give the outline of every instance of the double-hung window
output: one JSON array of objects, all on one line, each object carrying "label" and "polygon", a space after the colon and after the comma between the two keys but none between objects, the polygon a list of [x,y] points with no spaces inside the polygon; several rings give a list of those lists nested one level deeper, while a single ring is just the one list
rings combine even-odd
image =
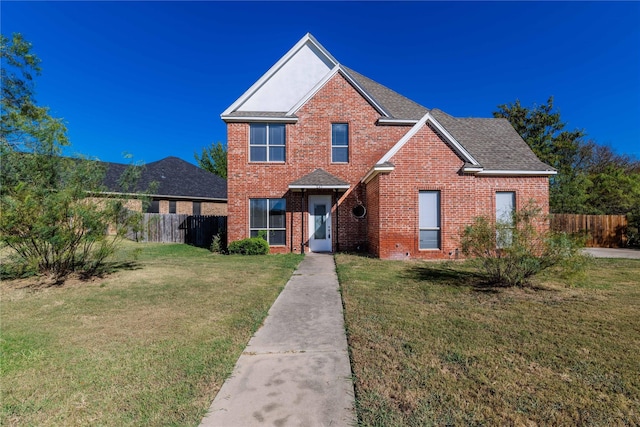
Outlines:
[{"label": "double-hung window", "polygon": [[277,246],[286,244],[286,199],[265,199],[250,199],[250,236],[255,237],[262,236],[268,241],[270,245]]},{"label": "double-hung window", "polygon": [[332,163],[349,163],[349,133],[348,124],[344,123],[334,123],[332,126]]},{"label": "double-hung window", "polygon": [[419,249],[440,249],[441,243],[440,205],[440,191],[419,191]]},{"label": "double-hung window", "polygon": [[497,248],[504,248],[510,246],[512,242],[514,224],[515,202],[515,192],[509,191],[496,192],[496,242]]},{"label": "double-hung window", "polygon": [[250,162],[285,162],[285,153],[286,129],[284,124],[268,123],[252,123],[250,126]]}]

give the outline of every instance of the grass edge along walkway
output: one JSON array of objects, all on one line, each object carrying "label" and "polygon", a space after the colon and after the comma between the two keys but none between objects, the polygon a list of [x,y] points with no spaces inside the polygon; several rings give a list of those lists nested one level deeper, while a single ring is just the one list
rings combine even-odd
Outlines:
[{"label": "grass edge along walkway", "polygon": [[385,261],[338,253],[336,260],[345,309],[345,318],[354,378],[359,421],[361,426],[496,425],[640,425],[640,379],[637,369],[640,364],[640,260],[593,260],[582,283],[569,288],[553,273],[540,278],[534,289],[504,289],[473,286],[475,272],[464,263]]}]

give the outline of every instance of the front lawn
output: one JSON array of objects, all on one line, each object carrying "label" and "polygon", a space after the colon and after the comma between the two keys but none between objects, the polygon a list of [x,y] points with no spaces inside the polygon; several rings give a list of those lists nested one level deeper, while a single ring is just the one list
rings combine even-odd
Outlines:
[{"label": "front lawn", "polygon": [[[89,282],[69,282],[62,286],[36,289],[24,287],[25,282],[3,282],[0,287],[2,300],[0,349],[2,358],[0,368],[2,410],[0,425],[76,425],[131,426],[197,425],[253,333],[261,323],[271,305],[302,258],[298,255],[250,257],[213,255],[209,251],[184,245],[129,243],[120,254],[119,270],[106,278]],[[134,252],[139,252],[139,260],[131,262]]]},{"label": "front lawn", "polygon": [[473,287],[479,281],[474,271],[462,263],[396,262],[339,254],[336,259],[345,308],[345,317],[354,374],[359,422],[364,426],[493,425],[640,425],[640,260],[592,260],[580,285],[566,288],[556,276],[547,275],[537,282],[535,289]]}]

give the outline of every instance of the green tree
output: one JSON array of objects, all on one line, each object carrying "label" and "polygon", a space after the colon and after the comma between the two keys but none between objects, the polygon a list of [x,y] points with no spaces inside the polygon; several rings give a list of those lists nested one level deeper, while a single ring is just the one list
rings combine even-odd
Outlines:
[{"label": "green tree", "polygon": [[[70,145],[62,119],[50,117],[48,108],[37,106],[34,98],[33,77],[40,74],[40,61],[31,51],[31,45],[17,33],[11,38],[1,37],[2,83],[0,154],[2,158],[0,170],[0,243],[14,250],[15,262],[3,265],[3,272],[22,273],[29,271],[47,274],[59,282],[72,272],[90,275],[99,271],[107,257],[115,251],[116,245],[136,216],[129,216],[122,200],[90,197],[103,191],[104,170],[95,162],[79,158],[74,159],[61,156],[62,147]],[[108,226],[116,227],[116,236],[106,236]]]},{"label": "green tree", "polygon": [[531,148],[540,160],[557,169],[557,175],[550,178],[550,210],[555,213],[577,213],[584,210],[588,191],[591,184],[584,170],[583,166],[590,154],[590,150],[586,148],[583,139],[586,134],[583,130],[577,130],[569,131],[565,129],[566,125],[561,119],[559,112],[554,110],[553,97],[549,97],[546,104],[537,105],[532,108],[522,106],[519,100],[509,104],[498,105],[498,111],[493,112],[494,117],[508,119],[514,128]]},{"label": "green tree", "polygon": [[220,142],[215,143],[211,143],[209,147],[204,147],[200,156],[196,152],[194,156],[198,163],[198,166],[203,169],[213,173],[223,178],[227,179],[227,148]]}]

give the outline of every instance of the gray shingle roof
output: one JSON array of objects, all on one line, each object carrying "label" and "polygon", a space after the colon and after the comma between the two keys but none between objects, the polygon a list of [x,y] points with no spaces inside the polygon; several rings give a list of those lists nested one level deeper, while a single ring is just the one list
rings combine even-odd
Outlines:
[{"label": "gray shingle roof", "polygon": [[218,176],[181,159],[174,157],[169,157],[142,166],[143,171],[135,189],[124,190],[118,183],[119,178],[130,165],[115,163],[103,163],[106,167],[105,185],[109,191],[119,193],[123,192],[130,193],[138,193],[147,190],[153,181],[158,183],[157,189],[153,191],[154,195],[185,197],[195,199],[227,199],[227,181]]},{"label": "gray shingle roof", "polygon": [[340,179],[320,168],[318,168],[312,172],[290,183],[289,186],[295,188],[303,188],[307,187],[312,188],[320,187],[329,188],[340,188],[349,187],[350,184]]},{"label": "gray shingle roof", "polygon": [[530,148],[515,130],[507,119],[485,118],[456,118],[437,109],[432,109],[431,114],[481,165],[485,170],[511,170],[534,171],[553,171],[553,168],[540,161]]},{"label": "gray shingle roof", "polygon": [[409,120],[418,120],[428,112],[428,109],[396,92],[355,71],[343,66],[342,68],[360,85],[362,89],[366,91],[368,95],[372,97],[387,113],[391,115],[391,118]]}]

